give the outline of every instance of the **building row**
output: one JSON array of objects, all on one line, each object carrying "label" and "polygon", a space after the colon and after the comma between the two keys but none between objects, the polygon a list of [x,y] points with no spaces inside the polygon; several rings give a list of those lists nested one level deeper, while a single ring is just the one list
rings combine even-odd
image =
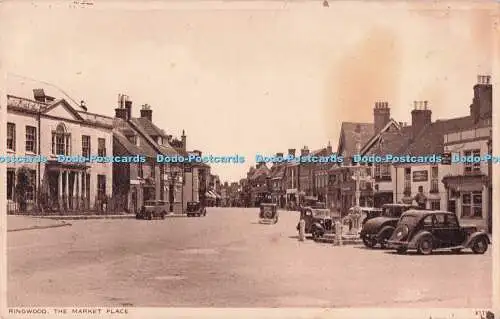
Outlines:
[{"label": "building row", "polygon": [[[448,119],[433,120],[431,107],[428,101],[414,101],[411,113],[411,123],[398,122],[391,117],[389,103],[385,101],[375,102],[373,110],[373,123],[342,122],[336,150],[329,144],[323,148],[311,151],[305,146],[296,154],[296,149],[288,149],[288,155],[311,155],[322,156],[335,155],[344,157],[343,163],[278,163],[268,167],[263,162],[250,169],[246,178],[240,181],[240,200],[244,206],[255,206],[269,194],[280,207],[293,209],[309,198],[325,202],[329,208],[343,215],[354,205],[380,207],[385,203],[414,202],[416,194],[426,199],[424,204],[427,209],[454,211],[463,220],[491,230],[492,220],[492,173],[491,162],[463,163],[450,163],[446,161],[449,156],[480,156],[492,153],[492,86],[490,76],[479,75],[473,89],[473,98],[466,116]],[[369,156],[383,156],[388,154],[399,156],[418,156],[441,155],[444,161],[435,163],[356,163],[354,155]],[[284,156],[282,152],[275,156]]]},{"label": "building row", "polygon": [[[162,200],[166,202],[170,212],[179,212],[186,207],[189,201],[210,201],[215,197],[210,166],[202,163],[159,163],[156,158],[158,154],[171,156],[196,154],[201,156],[201,150],[187,150],[187,138],[184,130],[179,140],[158,127],[154,121],[152,108],[146,104],[135,111],[131,99],[120,93],[115,111],[115,117],[111,117],[89,112],[84,102],[77,103],[60,91],[54,90],[63,97],[56,98],[45,89],[35,88],[32,96],[22,96],[11,94],[7,95],[7,113],[6,156],[13,158],[31,157],[46,160],[29,162],[8,162],[6,183],[8,212],[35,212],[41,214],[93,211],[137,212],[147,200]],[[92,156],[129,158],[129,162],[65,162],[57,160],[59,155],[88,157]]]}]

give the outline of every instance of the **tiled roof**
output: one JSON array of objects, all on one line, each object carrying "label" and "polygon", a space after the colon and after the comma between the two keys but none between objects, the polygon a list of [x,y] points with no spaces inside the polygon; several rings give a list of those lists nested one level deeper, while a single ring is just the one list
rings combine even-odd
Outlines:
[{"label": "tiled roof", "polygon": [[421,155],[426,155],[442,153],[444,152],[444,134],[460,131],[466,129],[471,129],[476,126],[470,116],[469,116],[445,120],[439,120],[432,123],[425,128],[414,138],[414,142],[406,147],[402,147],[399,151],[400,154],[405,154],[418,156]]},{"label": "tiled roof", "polygon": [[341,136],[344,135],[344,142],[339,141],[339,146],[343,144],[343,152],[341,152],[344,157],[349,157],[357,153],[356,144],[358,141],[361,147],[367,143],[371,139],[374,134],[374,124],[369,123],[343,122],[341,128]]},{"label": "tiled roof", "polygon": [[270,178],[277,179],[281,179],[284,177],[285,167],[284,165],[276,165],[276,164],[271,167]]},{"label": "tiled roof", "polygon": [[127,138],[123,132],[127,132],[134,131],[134,128],[130,126],[128,122],[118,118],[113,119],[114,124],[113,135],[120,143],[129,153],[131,155],[143,155],[155,158],[157,153],[151,144],[145,141],[141,142],[145,139],[141,136],[141,141],[139,144],[139,146],[132,144]]},{"label": "tiled roof", "polygon": [[265,165],[263,165],[258,168],[257,168],[250,174],[252,175],[248,177],[253,180],[254,180],[264,176],[266,177],[269,176],[270,171],[268,167]]},{"label": "tiled roof", "polygon": [[151,136],[158,136],[167,137],[166,133],[147,118],[133,118],[134,121],[138,123],[143,127],[144,131],[148,133]]},{"label": "tiled roof", "polygon": [[374,144],[372,148],[368,152],[368,154],[373,155],[377,155],[396,154],[402,149],[408,146],[410,142],[411,136],[411,130],[404,128],[400,131],[394,132],[387,132],[381,133],[379,141]]},{"label": "tiled roof", "polygon": [[146,121],[139,121],[140,119],[134,118],[133,118],[129,121],[134,125],[134,129],[135,129],[141,133],[145,138],[159,150],[159,152],[165,155],[173,156],[178,155],[178,151],[177,153],[171,146],[167,145],[160,145],[155,142],[150,136],[147,131],[142,124],[144,123],[142,122],[148,122],[152,124],[149,120],[145,119],[141,119],[144,120]]}]

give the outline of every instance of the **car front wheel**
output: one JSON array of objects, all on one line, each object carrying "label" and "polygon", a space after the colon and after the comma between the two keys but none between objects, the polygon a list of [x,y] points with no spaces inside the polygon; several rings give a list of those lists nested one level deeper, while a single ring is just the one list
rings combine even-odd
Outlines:
[{"label": "car front wheel", "polygon": [[428,237],[421,239],[418,245],[417,252],[423,255],[429,255],[432,253],[433,247],[433,243],[431,238],[426,238]]},{"label": "car front wheel", "polygon": [[377,243],[376,239],[372,238],[363,237],[363,239],[362,239],[365,246],[369,248],[374,248]]},{"label": "car front wheel", "polygon": [[472,251],[476,254],[483,254],[487,251],[488,245],[488,243],[486,239],[484,238],[478,238],[474,243],[472,247]]}]

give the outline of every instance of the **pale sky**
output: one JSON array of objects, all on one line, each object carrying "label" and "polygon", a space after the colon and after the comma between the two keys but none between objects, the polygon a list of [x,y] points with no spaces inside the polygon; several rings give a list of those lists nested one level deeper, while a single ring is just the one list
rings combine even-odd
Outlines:
[{"label": "pale sky", "polygon": [[52,83],[60,87],[77,100],[85,100],[90,112],[113,116],[118,93],[128,94],[134,102],[133,114],[138,117],[140,105],[147,103],[152,106],[154,122],[170,134],[180,136],[182,129],[186,129],[189,149],[201,149],[205,155],[246,155],[246,164],[212,165],[214,172],[224,180],[234,181],[244,177],[256,154],[272,154],[307,145],[311,149],[325,147],[329,140],[336,149],[341,121],[372,121],[373,104],[377,100],[389,101],[392,115],[397,121],[411,122],[412,100],[428,100],[434,119],[467,115],[473,94],[472,88],[478,74],[492,74],[494,31],[492,5],[442,4],[435,5],[365,2],[331,2],[329,8],[322,8],[321,1],[299,2],[226,2],[152,3],[145,5],[97,2],[89,9],[68,9],[64,1],[41,2],[36,6],[11,2],[5,3],[0,14],[1,45],[4,71]]}]

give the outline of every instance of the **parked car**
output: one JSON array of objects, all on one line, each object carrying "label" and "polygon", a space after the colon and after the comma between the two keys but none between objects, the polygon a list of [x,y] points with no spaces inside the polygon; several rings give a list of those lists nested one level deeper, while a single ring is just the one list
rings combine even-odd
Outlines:
[{"label": "parked car", "polygon": [[329,209],[321,208],[317,208],[305,207],[301,212],[299,222],[296,227],[298,232],[300,228],[300,220],[304,219],[305,225],[305,234],[311,234],[314,239],[318,239],[322,237],[327,233],[334,233],[335,230],[334,225],[334,214]]},{"label": "parked car", "polygon": [[201,216],[206,216],[206,209],[200,202],[194,201],[189,201],[191,202],[187,202],[187,207],[186,212],[188,217]]},{"label": "parked car", "polygon": [[259,217],[259,221],[265,223],[270,223],[275,224],[278,222],[279,216],[277,208],[277,204],[271,203],[262,203],[260,204]]},{"label": "parked car", "polygon": [[390,237],[395,229],[399,219],[404,212],[410,209],[417,209],[417,207],[409,204],[402,204],[394,203],[392,204],[384,204],[382,207],[382,212],[380,216],[369,219],[365,222],[360,233],[361,238],[366,247],[371,248],[375,247],[378,243],[383,249],[386,245],[386,242]]},{"label": "parked car", "polygon": [[388,243],[390,247],[396,249],[398,253],[404,253],[410,249],[416,249],[418,253],[425,255],[429,255],[436,249],[450,249],[455,252],[470,248],[476,254],[483,254],[487,251],[490,240],[486,231],[478,231],[477,226],[461,226],[456,215],[452,212],[428,210],[415,210],[411,209],[403,213]]},{"label": "parked car", "polygon": [[168,210],[168,206],[166,201],[158,200],[147,200],[149,201],[145,201],[139,212],[136,214],[136,218],[139,219],[148,219],[150,220],[156,217],[161,217],[159,218],[164,219],[166,214]]}]

